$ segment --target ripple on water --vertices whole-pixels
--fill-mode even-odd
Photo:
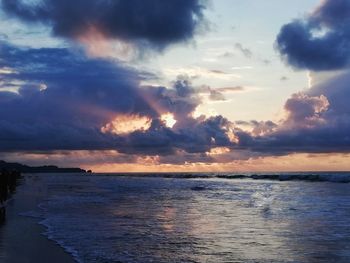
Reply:
[[[350,234],[350,193],[348,184],[292,182],[241,180],[224,180],[220,178],[198,179],[165,178],[91,177],[67,176],[58,179],[49,176],[44,179],[50,191],[50,197],[30,216],[38,216],[47,229],[46,235],[63,247],[81,262],[277,262],[350,262],[349,254]]]

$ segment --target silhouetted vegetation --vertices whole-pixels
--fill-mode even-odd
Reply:
[[[15,191],[18,184],[18,180],[21,176],[20,172],[16,171],[10,171],[3,169],[0,173],[0,224],[1,224],[5,221],[6,213],[6,202],[11,196]]]
[[[17,163],[10,163],[3,161],[0,160],[0,170],[4,169],[9,170],[14,170],[18,171],[22,173],[85,173],[86,171],[82,169],[78,168],[60,168],[54,165],[42,166],[33,167]]]

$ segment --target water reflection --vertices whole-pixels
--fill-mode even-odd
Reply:
[[[50,237],[60,243],[85,262],[243,262],[349,262],[350,230],[350,196],[349,185],[328,183],[280,182],[242,180],[233,182],[218,179],[196,180],[153,178],[83,177],[52,177],[46,176],[47,186],[50,190],[50,199],[41,205],[43,215]]]
[[[315,185],[318,190],[316,194],[313,188],[307,188],[305,191],[297,193],[292,201],[296,207],[289,215],[289,227],[292,231],[288,235],[289,240],[299,240],[299,242],[290,242],[288,244],[293,251],[299,251],[297,258],[302,262],[349,262],[350,258],[350,223],[349,218],[350,214],[349,187],[347,186],[340,187],[336,184],[324,184],[320,183]]]

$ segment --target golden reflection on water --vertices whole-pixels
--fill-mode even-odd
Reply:
[[[157,218],[160,223],[162,227],[165,232],[173,232],[175,228],[176,218],[176,214],[177,210],[175,208],[171,207],[165,207],[157,214]]]

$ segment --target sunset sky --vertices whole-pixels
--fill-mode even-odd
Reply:
[[[77,166],[99,172],[204,171],[249,171],[350,170],[350,69],[350,0],[306,0],[302,1],[282,0],[147,0],[103,1],[89,0],[0,0],[0,159],[33,165],[54,164],[61,166]]]

